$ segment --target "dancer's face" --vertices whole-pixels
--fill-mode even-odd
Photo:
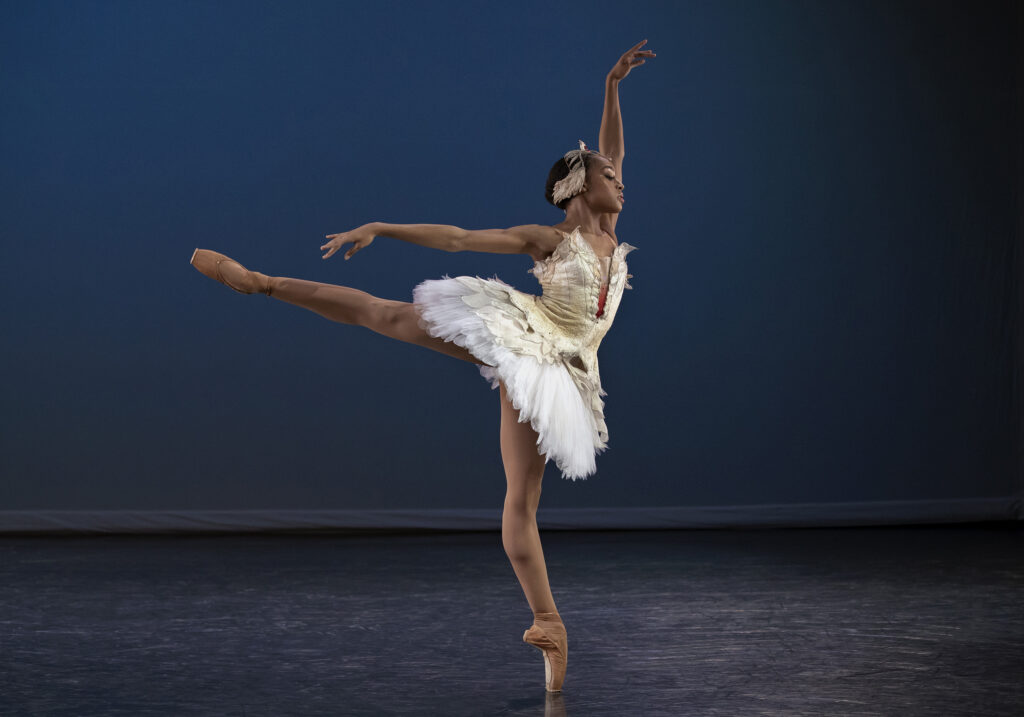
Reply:
[[[583,194],[589,207],[596,213],[620,213],[623,207],[623,201],[619,198],[624,189],[624,185],[619,181],[611,160],[597,154],[591,160],[587,171],[586,190]]]

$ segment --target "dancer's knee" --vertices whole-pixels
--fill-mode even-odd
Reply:
[[[521,484],[517,486],[511,483],[507,490],[504,505],[504,515],[520,520],[526,519],[535,520],[541,494],[541,488],[539,482],[533,488],[527,488]]]
[[[416,306],[412,303],[392,300],[377,299],[369,304],[366,326],[376,332],[398,340],[420,346],[475,364],[482,365],[482,361],[475,357],[468,349],[438,337],[431,336],[420,324],[421,318]]]
[[[511,508],[507,503],[502,518],[502,542],[506,553],[512,560],[529,559],[532,554],[534,540],[539,540],[539,533],[535,511]]]
[[[416,335],[412,330],[408,308],[412,305],[405,302],[375,298],[367,303],[360,314],[361,323],[366,327],[380,334],[403,341],[414,342]]]

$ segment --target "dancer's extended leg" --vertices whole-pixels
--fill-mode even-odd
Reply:
[[[419,316],[414,303],[382,299],[354,288],[287,277],[271,276],[247,269],[239,263],[222,254],[208,250],[195,249],[191,262],[200,272],[243,293],[267,293],[272,297],[313,311],[333,321],[365,327],[386,336],[425,347],[476,364],[484,364],[464,348],[440,338],[431,336],[419,326]]]
[[[377,333],[406,342],[418,345],[476,364],[484,364],[465,348],[426,333],[419,325],[419,315],[411,302],[383,299],[354,288],[287,277],[269,277],[271,292],[271,297],[311,310],[333,321],[366,327]]]
[[[286,277],[270,277],[270,298],[279,299],[313,311],[334,322],[364,327],[389,337],[435,350],[474,364],[483,364],[478,358],[461,346],[429,334],[419,327],[420,316],[412,302],[383,299],[358,289]]]
[[[431,336],[419,326],[419,315],[411,302],[383,299],[354,288],[287,277],[269,277],[271,297],[311,310],[332,321],[366,327],[377,333],[406,342],[422,346],[476,364],[483,363],[464,348],[440,338]]]

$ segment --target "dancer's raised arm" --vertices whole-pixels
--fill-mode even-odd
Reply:
[[[622,121],[618,93],[619,82],[626,77],[632,68],[645,63],[647,57],[655,57],[654,51],[638,49],[648,41],[645,39],[623,54],[607,75],[605,88],[606,92],[601,127],[599,135],[599,152],[613,161],[617,176],[622,182],[622,162],[624,155],[624,142]]]
[[[376,236],[387,236],[423,246],[450,252],[469,251],[508,254],[520,253],[531,254],[537,245],[550,238],[554,231],[551,227],[542,225],[525,225],[501,229],[468,230],[452,225],[428,224],[393,224],[381,222],[371,222],[350,231],[327,236],[331,241],[319,247],[327,252],[322,258],[331,257],[343,244],[350,243],[354,245],[344,254],[346,260],[358,251],[369,245]]]

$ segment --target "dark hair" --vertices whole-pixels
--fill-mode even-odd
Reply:
[[[565,199],[556,205],[553,200],[554,184],[569,175],[569,168],[564,158],[560,158],[551,168],[548,176],[545,191],[545,197],[547,202],[565,211],[566,206],[572,197]],[[584,154],[584,166],[587,171],[589,169],[593,158],[601,155],[591,150]]]

